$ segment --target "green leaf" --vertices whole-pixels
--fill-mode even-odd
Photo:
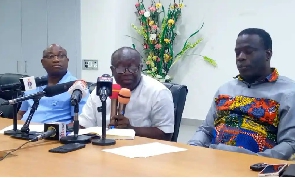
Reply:
[[[216,61],[206,56],[202,56],[204,60],[210,64],[215,67],[217,67],[217,65]]]

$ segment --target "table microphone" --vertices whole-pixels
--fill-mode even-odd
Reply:
[[[119,104],[118,113],[119,114],[124,116],[125,112],[126,105],[129,103],[131,95],[131,91],[130,90],[126,88],[122,88],[119,93],[118,96],[118,100]]]
[[[51,86],[46,87],[43,91],[32,94],[17,98],[3,102],[1,105],[12,105],[17,103],[22,102],[26,100],[32,99],[36,97],[44,97],[42,96],[49,97],[53,97],[53,96],[61,94],[65,92],[72,86],[75,81],[71,81],[71,82],[64,83]]]
[[[41,134],[30,140],[31,142],[35,142],[43,139],[52,140],[59,140],[66,135],[66,124],[62,123],[50,123],[48,124],[44,124],[44,133]]]
[[[112,89],[112,95],[110,96],[111,102],[111,110],[110,119],[115,115],[117,115],[118,107],[118,96],[120,89],[121,91],[121,86],[118,84],[113,84]]]
[[[80,102],[82,98],[86,97],[89,92],[89,91],[87,87],[87,83],[86,82],[82,80],[79,80],[75,82],[72,87],[70,87],[68,91],[71,95],[71,105],[74,106],[74,118],[73,129],[74,135],[62,137],[60,140],[60,142],[64,144],[73,143],[77,143],[86,144],[91,142],[91,137],[89,136],[82,135],[78,135],[80,126],[78,117],[79,113],[79,102]]]

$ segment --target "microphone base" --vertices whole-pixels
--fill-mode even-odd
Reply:
[[[4,131],[4,135],[10,135],[21,134],[23,133],[19,130],[6,130],[8,131]],[[33,131],[28,133],[31,135],[35,135],[38,133],[34,131]]]
[[[34,133],[30,134],[32,133],[28,134],[22,134],[22,133],[11,135],[12,138],[26,140],[31,140],[35,138],[41,134],[41,133],[36,132],[33,134]]]
[[[92,144],[94,145],[103,146],[109,146],[117,144],[116,143],[116,141],[111,139],[94,139],[96,140],[92,140]]]
[[[78,137],[73,136],[69,136],[61,137],[60,139],[60,143],[64,144],[77,143],[83,144],[87,144],[91,142],[91,137],[89,136],[81,135],[76,136]]]

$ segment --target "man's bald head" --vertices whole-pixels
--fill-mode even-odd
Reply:
[[[142,63],[142,61],[140,53],[136,50],[132,48],[128,47],[122,47],[117,50],[112,54],[111,61],[111,67],[112,73],[116,81],[121,87],[130,89],[131,90],[135,89],[138,85],[141,79]]]
[[[41,60],[42,65],[47,72],[49,76],[58,76],[60,77],[65,75],[67,71],[68,66],[68,62],[69,60],[67,56],[67,52],[64,48],[59,45],[55,44],[53,44],[49,46],[43,51],[43,57]]]
[[[63,53],[63,54],[67,56],[67,52],[64,48],[57,44],[52,44],[49,46],[44,50],[43,51],[43,57],[47,55],[48,55],[48,53],[55,51],[59,51]]]
[[[142,61],[142,59],[140,54],[136,49],[129,47],[122,47],[113,52],[112,56],[111,57],[111,65],[115,66],[114,65],[116,64],[117,60],[127,60],[129,59],[138,60],[140,64]]]

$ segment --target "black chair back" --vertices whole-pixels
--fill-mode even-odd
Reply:
[[[0,104],[0,116],[4,118],[8,118],[13,119],[13,114],[14,110],[13,112],[14,109],[12,105],[5,105],[1,106]],[[8,101],[1,98],[0,99],[0,103],[2,103],[6,101]]]
[[[0,75],[0,85],[5,85],[10,84],[17,83],[21,82],[18,80],[23,77],[28,77],[27,75],[19,74],[7,73]],[[7,100],[9,100],[15,97],[14,94],[16,93],[13,91],[0,91],[0,98]],[[18,92],[18,95],[22,94],[20,93],[22,92]]]
[[[4,85],[17,83],[21,82],[18,80],[23,77],[28,77],[28,75],[18,74],[10,73],[6,73],[4,74],[0,74],[0,85]],[[16,92],[11,90],[3,91],[0,90],[0,98],[3,100],[0,100],[0,103],[4,102],[2,101],[13,99],[17,97],[22,95],[22,92],[20,91]],[[0,116],[7,118],[13,118],[13,113],[14,111],[13,107],[12,105],[9,105],[5,106],[1,106],[0,108],[0,112],[4,113]],[[17,106],[17,110],[20,108],[21,104],[22,103],[18,103]],[[14,113],[14,114],[18,114],[16,113]]]
[[[180,85],[172,83],[163,83],[171,92],[173,97],[174,107],[174,116],[175,120],[174,127],[174,132],[171,141],[177,142],[178,135],[182,117],[182,115],[184,108],[188,91],[187,86],[183,85]]]

